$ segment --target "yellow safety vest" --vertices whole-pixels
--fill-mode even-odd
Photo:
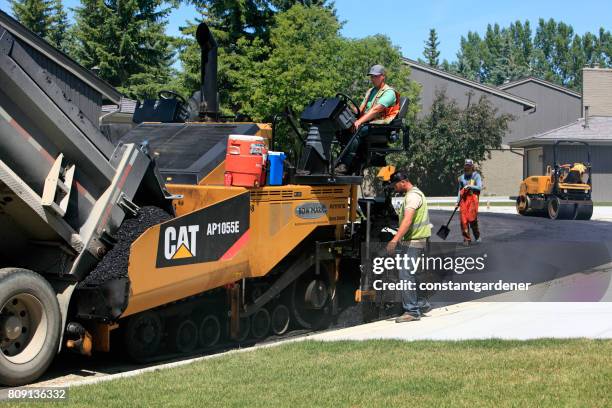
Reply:
[[[406,199],[409,192],[414,192],[420,195],[422,200],[422,203],[420,207],[416,209],[411,225],[408,231],[401,240],[406,241],[429,238],[431,235],[431,225],[429,219],[427,200],[422,192],[416,187],[414,187],[406,193],[399,210],[399,218],[400,226],[404,218]]]

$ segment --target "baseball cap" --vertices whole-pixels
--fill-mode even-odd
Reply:
[[[376,75],[374,76],[381,75],[385,75],[386,70],[385,69],[382,65],[376,64],[377,65],[373,65],[370,69],[368,75]]]
[[[405,180],[409,180],[408,174],[404,171],[396,171],[391,175],[390,180],[390,184],[393,185],[398,182],[401,181]]]
[[[474,164],[473,160],[471,159],[466,159],[464,165],[469,165],[473,166]]]

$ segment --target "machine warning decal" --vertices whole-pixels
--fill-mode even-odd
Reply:
[[[249,194],[245,193],[170,221],[161,225],[156,262],[156,266],[160,268],[229,259],[235,255],[247,243],[249,234],[250,201]]]
[[[328,209],[326,205],[320,202],[308,202],[300,205],[295,208],[295,213],[297,217],[304,219],[317,219],[327,215]]]

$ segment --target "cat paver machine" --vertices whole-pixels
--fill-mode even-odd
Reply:
[[[56,354],[64,349],[87,355],[119,348],[138,361],[149,361],[177,354],[208,350],[223,341],[241,341],[283,334],[291,327],[314,329],[326,326],[342,308],[351,303],[360,278],[359,263],[367,225],[358,222],[357,188],[365,165],[380,165],[402,127],[401,117],[390,125],[374,127],[364,139],[353,175],[339,176],[332,171],[339,159],[332,157],[346,145],[356,114],[348,97],[321,98],[309,105],[297,121],[289,118],[303,149],[287,170],[282,185],[246,188],[225,185],[225,160],[228,137],[235,134],[261,137],[273,147],[276,132],[267,124],[222,122],[218,110],[216,86],[216,44],[205,24],[198,28],[198,38],[202,48],[202,91],[187,103],[173,93],[163,91],[161,100],[142,102],[133,115],[140,123],[113,145],[100,131],[94,114],[101,101],[96,90],[107,86],[3,13],[0,17],[0,304],[0,384],[17,385],[33,381],[46,370]],[[407,101],[402,99],[402,117],[407,111]]]

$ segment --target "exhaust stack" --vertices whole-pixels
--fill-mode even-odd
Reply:
[[[196,39],[201,49],[201,71],[200,104],[199,115],[201,121],[219,121],[219,110],[217,80],[217,44],[209,28],[205,22],[199,24],[196,33]]]

